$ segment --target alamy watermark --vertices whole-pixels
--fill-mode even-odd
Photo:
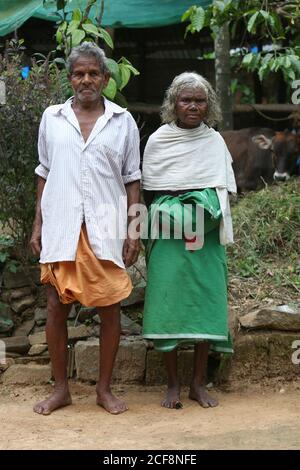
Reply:
[[[4,341],[2,340],[0,340],[0,365],[5,365],[6,363],[6,346]]]
[[[4,81],[0,76],[0,105],[5,105],[6,103],[6,86]]]
[[[300,80],[294,80],[292,83],[292,88],[296,90],[292,93],[291,102],[296,105],[300,104]]]
[[[99,204],[96,209],[93,215],[96,223],[102,229],[98,235],[102,240],[107,240],[126,239],[128,235],[132,239],[162,239],[166,240],[171,239],[180,239],[184,240],[186,249],[191,250],[201,249],[204,242],[204,208],[202,205],[174,203],[170,204],[165,203],[157,204],[153,203],[149,208],[149,212],[144,204],[134,204],[130,206],[127,214],[127,196],[120,197],[118,206],[111,204]],[[86,221],[88,225],[89,219],[87,217]]]
[[[292,349],[296,349],[292,354],[291,360],[294,365],[299,365],[300,363],[300,340],[294,340],[292,344]]]

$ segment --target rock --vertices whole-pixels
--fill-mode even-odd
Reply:
[[[33,306],[28,308],[22,312],[21,317],[22,321],[24,322],[30,320],[32,320],[34,317],[34,311],[33,313],[34,304]]]
[[[35,323],[39,326],[43,325],[46,323],[47,317],[47,310],[48,309],[39,307],[34,310],[34,317]]]
[[[30,280],[26,274],[22,271],[19,271],[15,273],[10,272],[9,270],[5,270],[3,277],[3,283],[6,289],[13,289],[28,286],[30,285]]]
[[[33,306],[35,302],[35,297],[31,295],[29,296],[23,297],[19,299],[17,299],[11,302],[11,307],[14,312],[19,314],[20,313],[24,312],[27,308]]]
[[[0,371],[3,372],[6,370],[15,363],[15,360],[12,358],[5,358],[4,362],[3,363],[0,359]]]
[[[33,356],[26,356],[15,358],[14,360],[16,364],[27,364],[32,363],[45,365],[43,364],[49,364],[50,362],[50,358],[49,354],[45,354],[47,355]]]
[[[129,297],[121,302],[121,306],[128,306],[136,304],[144,301],[147,273],[145,258],[143,255],[140,255],[138,261],[134,265],[127,269],[127,271],[131,278],[133,286],[133,290]]]
[[[51,367],[48,365],[44,365],[30,364],[24,365],[18,364],[14,364],[7,370],[2,375],[2,380],[3,384],[8,385],[18,384],[19,385],[33,385],[44,384],[48,383],[51,379],[52,374],[51,371]]]
[[[140,338],[137,341],[136,337],[120,341],[119,349],[117,354],[116,361],[113,373],[113,382],[118,383],[125,383],[129,384],[134,383],[142,383],[144,379],[146,359],[146,349],[147,349],[145,341]],[[77,376],[80,380],[96,382],[98,380],[99,340],[94,339],[86,342],[78,342],[75,346],[75,359]]]
[[[68,316],[69,319],[75,319],[77,317],[77,313],[75,305],[72,305],[70,312]]]
[[[39,286],[37,292],[36,306],[41,308],[45,308],[47,305],[47,298],[46,287],[44,286]]]
[[[9,336],[14,328],[13,313],[9,306],[7,305],[2,304],[0,307],[0,336]],[[1,305],[1,301],[0,304]]]
[[[98,315],[94,315],[92,319],[93,319],[94,323],[97,323],[95,324],[99,325],[101,324],[101,320],[99,315],[97,314]]]
[[[34,284],[35,283],[37,285],[41,285],[40,276],[41,273],[40,266],[38,265],[34,266],[31,266],[29,269],[30,277]]]
[[[121,334],[126,335],[140,335],[142,330],[141,326],[133,321],[128,317],[125,314],[121,313]]]
[[[70,342],[70,340],[74,340],[83,339],[89,337],[89,331],[85,325],[79,325],[81,326],[73,327],[68,327],[68,338]],[[46,344],[46,335],[44,331],[39,333],[37,333],[29,336],[29,341],[31,345],[40,344]]]
[[[8,304],[10,300],[11,290],[3,289],[2,289],[1,293],[0,300],[6,304]]]
[[[96,324],[90,325],[88,326],[89,334],[90,337],[94,337],[99,338],[100,329],[100,325],[98,323]]]
[[[251,333],[252,334],[239,335],[234,344],[234,354],[231,361],[231,366],[228,370],[227,377],[223,379],[233,384],[236,383],[255,383],[262,382],[271,378],[278,377],[288,380],[296,380],[299,376],[300,350],[300,342],[299,333],[285,332],[273,332],[265,333],[261,332]],[[298,363],[293,359],[299,359]]]
[[[300,308],[295,305],[283,305],[281,306],[266,307],[249,313],[239,318],[240,323],[243,328],[250,329],[266,329],[270,330],[293,331],[300,331]]]
[[[133,286],[138,287],[141,283],[142,285],[146,284],[147,278],[147,271],[145,259],[145,256],[141,254],[135,264],[127,269],[127,271],[131,278]]]
[[[32,331],[34,327],[35,323],[33,319],[29,320],[24,321],[20,326],[18,326],[14,331],[13,336],[28,336]]]
[[[10,296],[10,301],[22,298],[23,297],[30,296],[31,294],[31,288],[29,287],[22,287],[24,288],[15,289],[11,291]]]
[[[17,337],[13,336],[14,337],[8,337],[0,339],[5,343],[6,353],[15,353],[22,354],[27,353],[30,347],[29,341],[27,337],[25,336],[21,336]]]
[[[48,349],[46,344],[36,344],[32,346],[28,352],[28,356],[37,356],[43,353]]]
[[[12,320],[8,318],[4,318],[0,316],[0,334],[4,334],[6,335],[8,334],[13,330],[14,324]]]
[[[146,376],[145,380],[147,385],[167,385],[167,376],[165,364],[163,354],[155,350],[147,350],[146,369]],[[191,381],[193,362],[193,350],[178,350],[178,373],[181,385],[189,385]]]
[[[81,307],[79,312],[78,319],[79,322],[83,323],[88,320],[89,321],[91,321],[96,314],[98,318],[97,309],[94,307]]]
[[[8,319],[13,320],[13,316],[14,314],[12,310],[10,309],[9,305],[1,303],[1,300],[0,303],[0,317]]]
[[[144,286],[138,287],[134,287],[129,297],[121,301],[121,306],[125,307],[127,306],[134,305],[136,304],[144,301],[145,293],[145,288],[146,284],[144,282]]]

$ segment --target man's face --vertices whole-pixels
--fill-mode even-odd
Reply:
[[[75,96],[77,100],[83,103],[88,103],[98,101],[101,95],[109,80],[109,76],[105,75],[101,72],[99,64],[95,58],[82,56],[74,63],[72,73],[68,76],[74,92]]]
[[[178,121],[177,122],[179,127],[186,128],[194,128],[199,126],[206,116],[208,110],[207,97],[205,91],[202,89],[195,90],[187,87],[180,92],[177,98],[175,109]]]

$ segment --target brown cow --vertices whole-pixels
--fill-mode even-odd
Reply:
[[[279,132],[266,128],[246,128],[236,131],[226,131],[221,133],[228,147],[233,159],[233,166],[237,183],[238,190],[241,191],[258,189],[264,186],[264,182],[270,183],[274,180],[279,181],[284,181],[290,178],[290,176],[296,172],[296,163],[300,153],[300,135],[289,131]]]

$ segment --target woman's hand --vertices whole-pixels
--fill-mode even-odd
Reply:
[[[132,265],[137,261],[140,250],[140,240],[138,239],[132,239],[128,237],[127,238],[124,243],[123,248],[123,252],[122,254],[124,263],[126,268],[130,267]]]

